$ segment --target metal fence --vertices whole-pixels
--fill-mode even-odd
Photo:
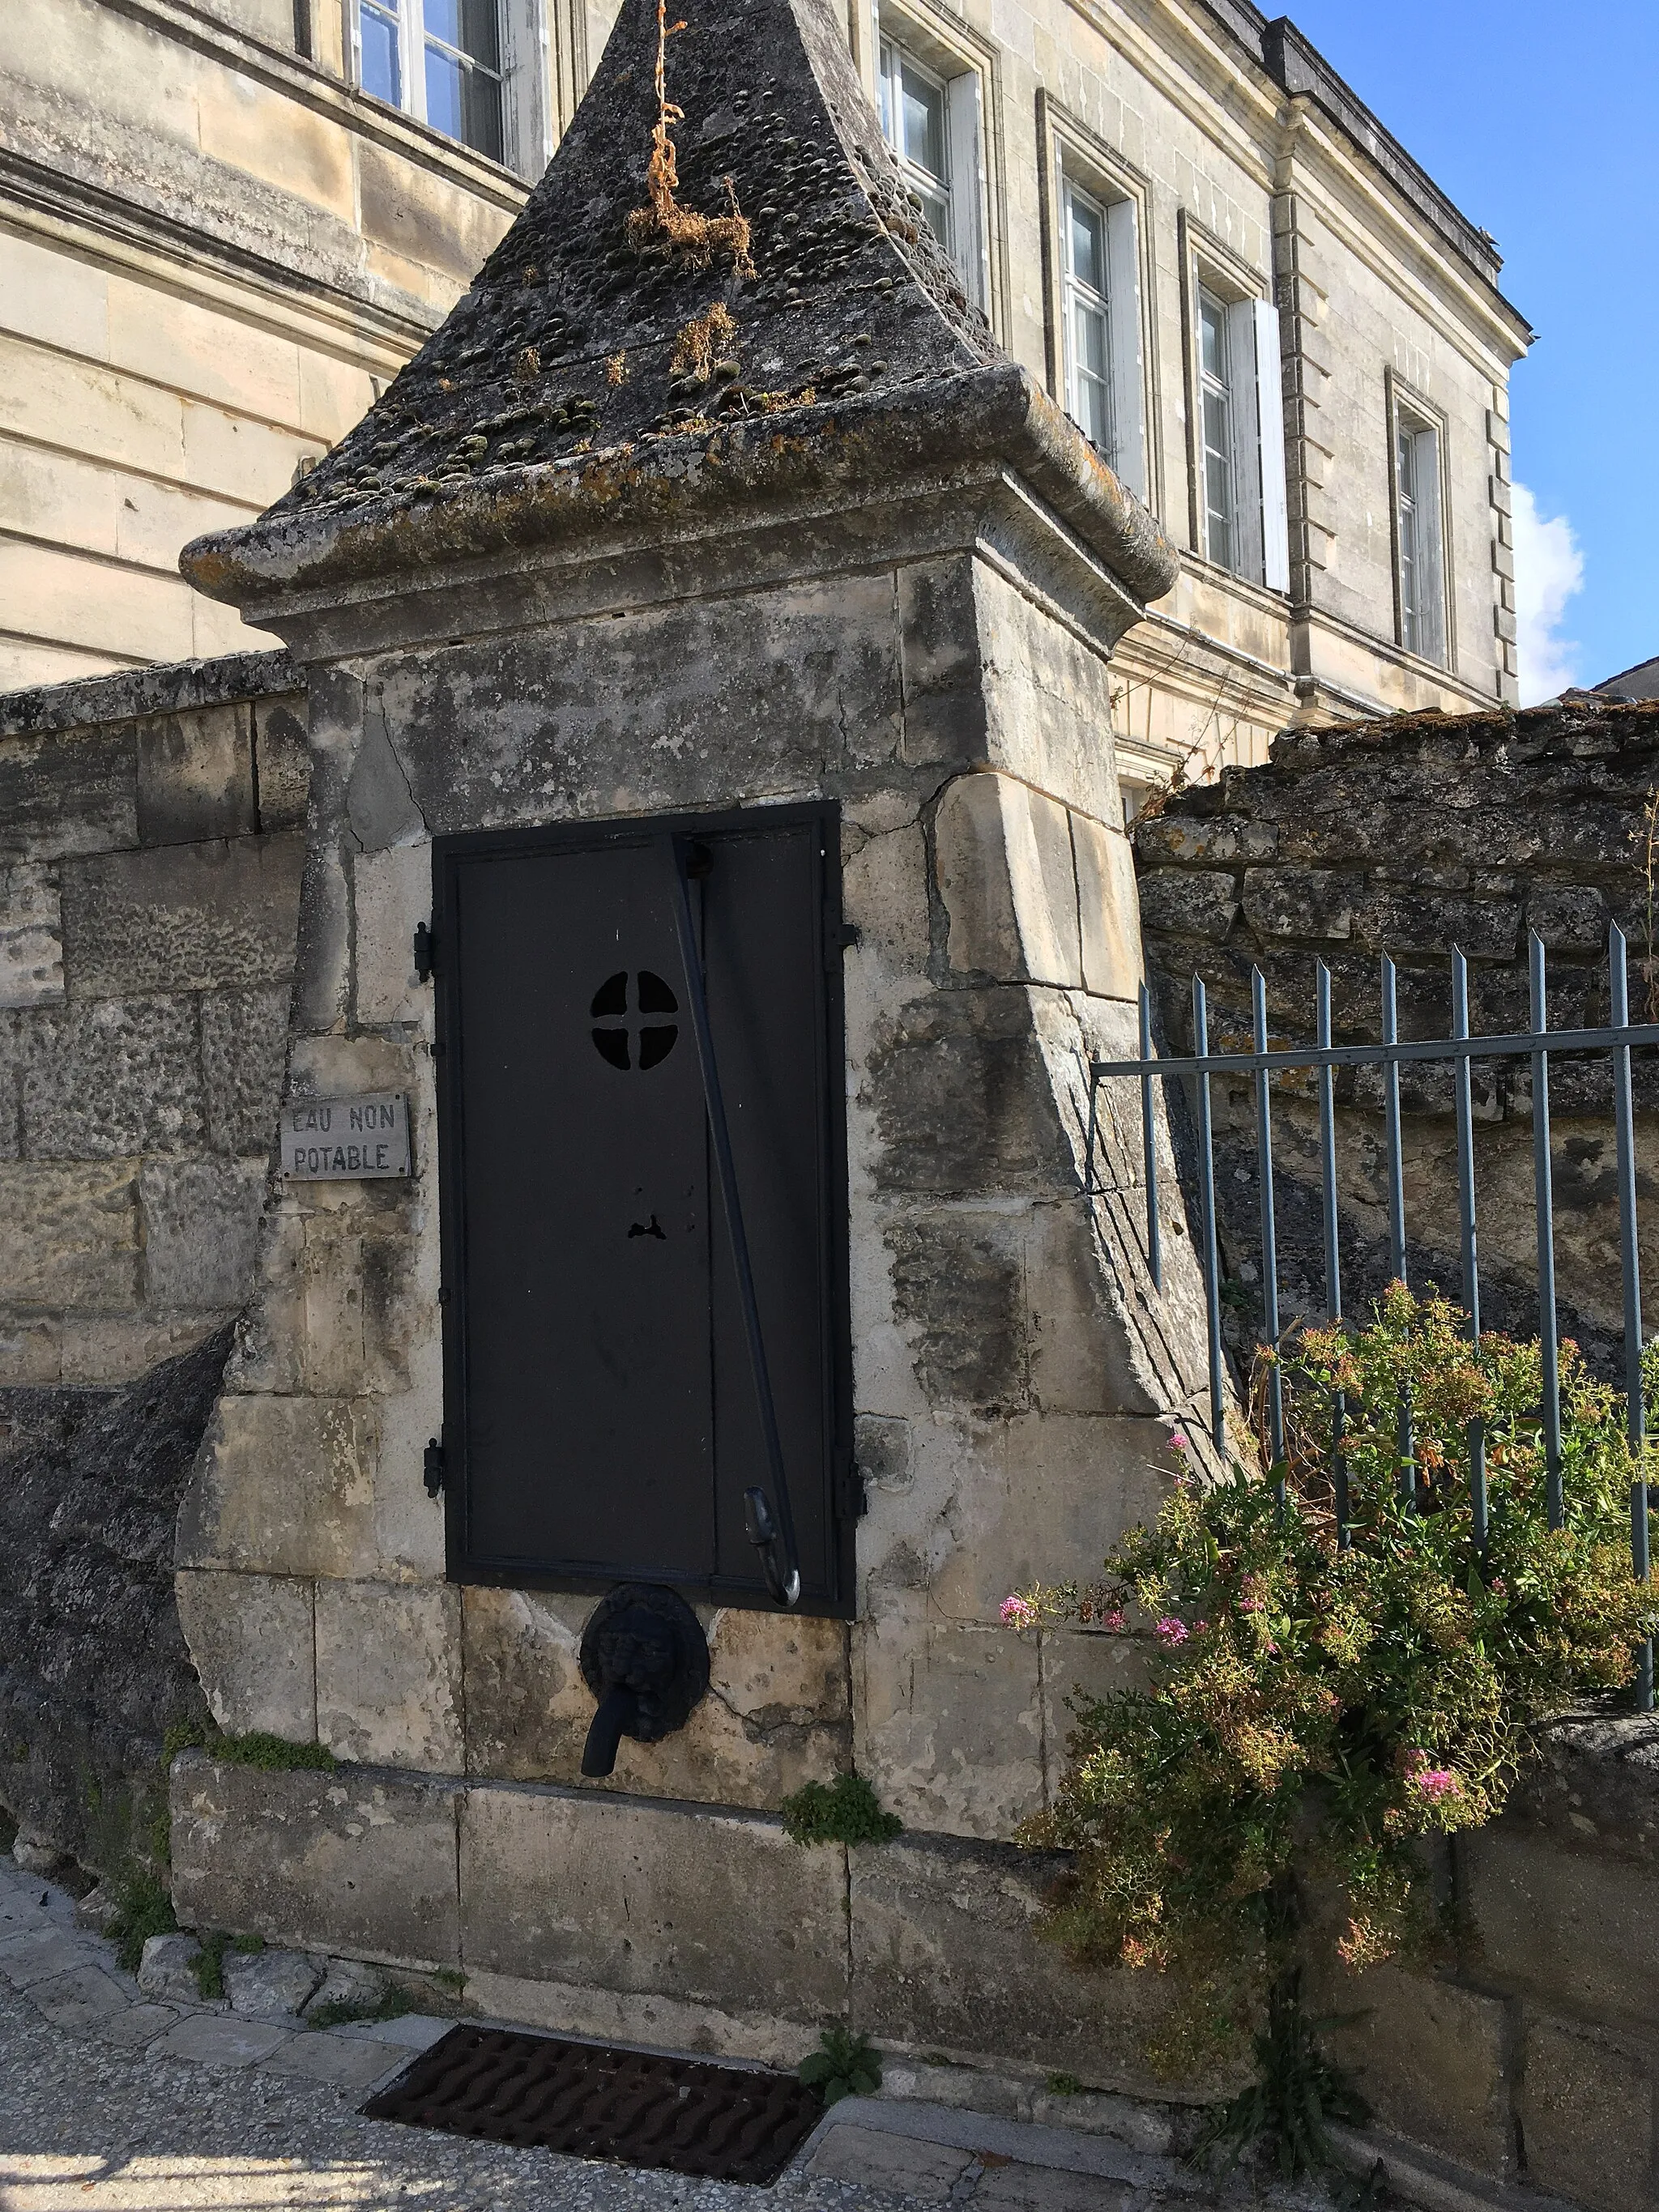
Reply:
[[[1259,967],[1252,974],[1254,1050],[1211,1053],[1205,983],[1193,977],[1194,1054],[1155,1057],[1147,988],[1139,989],[1140,1054],[1137,1060],[1091,1062],[1087,1183],[1092,1191],[1103,1081],[1134,1077],[1139,1085],[1146,1257],[1154,1286],[1164,1287],[1154,1081],[1194,1078],[1200,1257],[1206,1296],[1211,1428],[1224,1455],[1226,1393],[1211,1087],[1215,1076],[1253,1076],[1255,1102],[1264,1340],[1280,1342],[1281,1316],[1275,1220],[1272,1079],[1278,1072],[1313,1071],[1319,1109],[1326,1319],[1345,1319],[1336,1164],[1335,1071],[1341,1066],[1381,1070],[1392,1274],[1408,1281],[1401,1121],[1401,1067],[1407,1062],[1451,1062],[1455,1091],[1462,1267],[1461,1298],[1473,1340],[1481,1334],[1471,1066],[1477,1059],[1530,1060],[1543,1434],[1549,1525],[1563,1525],[1559,1346],[1549,1093],[1551,1054],[1608,1054],[1611,1063],[1623,1297],[1623,1358],[1630,1449],[1639,1469],[1644,1449],[1643,1334],[1632,1087],[1632,1052],[1659,1046],[1659,1025],[1630,1023],[1626,939],[1614,925],[1607,951],[1611,1023],[1602,1029],[1549,1030],[1546,947],[1535,933],[1530,938],[1530,1031],[1470,1036],[1467,961],[1460,949],[1452,951],[1452,1028],[1449,1038],[1399,1040],[1395,963],[1382,957],[1380,1043],[1342,1046],[1332,1042],[1331,975],[1322,962],[1317,968],[1315,1045],[1281,1050],[1268,1049],[1267,982]],[[1471,1502],[1476,1546],[1485,1544],[1487,1506],[1485,1432],[1477,1423],[1468,1437]],[[1341,1395],[1334,1404],[1331,1468],[1339,1541],[1346,1541],[1349,1517]],[[1650,1577],[1649,1488],[1633,1483],[1631,1509],[1632,1563],[1638,1579]],[[1266,1409],[1272,1461],[1282,1486],[1285,1441],[1281,1376],[1276,1362],[1269,1367]],[[1410,1496],[1415,1485],[1411,1405],[1401,1398],[1397,1452],[1402,1486]],[[1642,1711],[1654,1707],[1654,1648],[1650,1642],[1640,1655],[1636,1698]]]

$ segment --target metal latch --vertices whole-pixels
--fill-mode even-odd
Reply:
[[[432,931],[425,921],[416,925],[413,936],[413,961],[417,978],[422,984],[431,980],[435,964],[435,945]]]
[[[868,1500],[864,1478],[849,1455],[839,1461],[835,1468],[833,1481],[833,1502],[836,1518],[842,1520],[854,1520],[863,1517],[868,1511]]]
[[[825,928],[825,965],[832,969],[839,965],[840,957],[843,952],[859,945],[861,940],[861,932],[858,925],[850,921],[831,921]]]
[[[435,1438],[429,1441],[423,1455],[424,1484],[428,1497],[436,1500],[444,1492],[447,1486],[446,1456],[442,1443]]]

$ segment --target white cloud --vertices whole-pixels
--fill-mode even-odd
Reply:
[[[1520,698],[1524,706],[1553,697],[1578,680],[1578,645],[1559,635],[1568,601],[1583,588],[1583,557],[1567,517],[1544,518],[1530,489],[1518,483],[1514,485],[1514,527]]]

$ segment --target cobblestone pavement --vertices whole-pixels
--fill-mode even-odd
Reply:
[[[71,1902],[61,1892],[0,1862],[0,2212],[287,2212],[287,2208],[409,2208],[410,2212],[895,2212],[971,2203],[975,2212],[1180,2212],[1253,2201],[1245,2182],[1216,2192],[1166,2161],[1139,2155],[1117,2142],[887,2100],[848,2101],[769,2192],[510,2148],[358,2117],[368,2089],[451,2024],[413,2019],[374,2027],[303,2032],[180,2006],[154,2005],[114,1964],[113,1946],[75,1927]],[[1323,2197],[1273,2191],[1253,2200],[1282,2212],[1312,2212]]]

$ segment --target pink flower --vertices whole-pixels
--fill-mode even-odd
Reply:
[[[1206,1619],[1200,1619],[1193,1623],[1193,1634],[1200,1635],[1207,1632],[1209,1624]]]
[[[1437,1804],[1462,1794],[1462,1785],[1454,1771],[1448,1768],[1431,1768],[1425,1766],[1414,1771],[1411,1777],[1413,1784],[1430,1802]]]
[[[1192,1448],[1189,1439],[1183,1431],[1177,1429],[1171,1432],[1169,1440],[1170,1447],[1177,1452],[1185,1453],[1190,1451]]]
[[[1175,1616],[1160,1617],[1156,1625],[1156,1633],[1166,1646],[1172,1649],[1178,1648],[1188,1640],[1189,1632],[1186,1624]]]
[[[1125,1615],[1121,1609],[1115,1609],[1103,1616],[1101,1626],[1109,1632],[1116,1633],[1122,1632],[1126,1626]]]
[[[1018,1630],[1023,1630],[1035,1626],[1038,1618],[1037,1610],[1029,1601],[1018,1595],[1011,1595],[1004,1601],[1000,1609],[1000,1618],[1004,1626]]]

